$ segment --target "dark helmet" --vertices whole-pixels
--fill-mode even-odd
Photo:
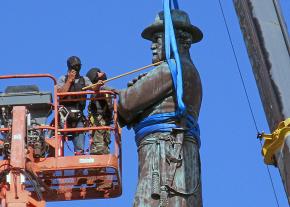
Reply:
[[[105,72],[104,75],[101,79],[98,78],[98,73],[102,73],[102,71],[98,68],[94,67],[96,68],[92,68],[87,72],[86,76],[90,79],[92,83],[97,83],[99,79],[100,80],[105,80],[107,79]]]
[[[73,69],[77,71],[79,71],[81,68],[81,61],[79,57],[75,56],[72,56],[68,58],[67,61],[67,66],[69,70]]]

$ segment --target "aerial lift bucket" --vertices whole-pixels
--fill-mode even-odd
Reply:
[[[121,177],[122,172],[121,147],[121,131],[117,122],[117,103],[116,94],[111,91],[99,91],[98,94],[106,94],[111,97],[114,105],[113,118],[113,124],[109,126],[97,126],[78,128],[74,128],[60,127],[59,120],[60,97],[84,95],[97,93],[91,91],[57,93],[56,80],[54,77],[48,74],[21,75],[0,76],[0,79],[21,78],[38,78],[47,77],[52,79],[54,83],[54,102],[51,101],[51,94],[36,92],[25,93],[25,92],[9,94],[4,93],[0,95],[1,116],[11,116],[10,124],[3,124],[0,131],[5,138],[0,144],[4,156],[0,163],[0,185],[1,191],[0,195],[2,207],[7,206],[11,207],[34,206],[45,206],[45,202],[54,201],[77,200],[103,198],[111,198],[120,196],[122,192]],[[113,138],[114,149],[110,154],[100,155],[94,155],[64,156],[64,145],[66,133],[71,132],[87,132],[93,130],[110,130]],[[48,131],[54,131],[53,136],[45,138],[44,141],[47,151],[46,156],[35,156],[36,151],[35,146],[30,144],[29,139],[34,136],[44,134]],[[31,116],[38,120],[43,121],[42,117],[37,116],[43,110],[47,110],[48,105],[54,114],[54,122],[52,125],[40,124],[31,124],[29,119]],[[83,101],[88,98],[80,98],[73,101]]]

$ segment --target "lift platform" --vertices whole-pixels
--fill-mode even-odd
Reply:
[[[0,162],[0,195],[2,207],[18,207],[35,206],[40,207],[45,206],[45,202],[106,198],[119,197],[122,193],[121,177],[122,173],[121,144],[121,131],[117,123],[117,105],[116,94],[111,91],[88,91],[61,93],[57,93],[56,80],[51,74],[33,74],[31,75],[14,75],[0,76],[0,79],[25,78],[50,78],[53,82],[53,94],[49,93],[40,92],[36,89],[25,90],[25,87],[15,88],[8,88],[4,93],[0,94],[0,115],[2,119],[0,131],[2,138],[0,142],[0,148],[3,158]],[[70,96],[83,97],[74,99],[72,101],[80,101],[89,100],[92,98],[82,96],[96,93],[101,94],[106,94],[112,99],[114,107],[113,114],[113,123],[109,126],[88,126],[81,128],[67,128],[65,123],[62,128],[60,124],[60,113],[62,97]],[[65,150],[66,134],[69,132],[88,132],[95,130],[107,130],[111,131],[111,138],[113,145],[110,154],[102,155],[93,155],[65,156]],[[46,124],[46,118],[53,112],[53,123],[49,125]],[[102,96],[94,99],[100,99],[105,96]]]

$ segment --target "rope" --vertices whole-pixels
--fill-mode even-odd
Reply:
[[[163,61],[159,61],[159,62],[154,63],[140,68],[133,70],[117,76],[110,78],[102,82],[105,83],[106,83],[113,80],[129,75],[133,73],[140,72],[138,71],[144,70],[150,67],[157,66],[163,63]],[[82,90],[86,90],[93,87],[98,85],[98,83],[97,83],[90,85],[82,88]]]
[[[246,87],[243,75],[242,74],[236,53],[231,36],[224,12],[223,7],[220,0],[218,0],[221,11],[227,32],[230,43],[232,49],[233,55],[234,53],[235,60],[239,74],[243,87],[247,100],[248,105],[251,115],[252,119],[256,129],[258,135],[259,132],[257,124],[253,111],[251,103],[249,97]],[[278,207],[280,206],[279,203],[276,191],[274,185],[271,173],[270,172],[268,165],[267,166],[266,164],[269,177],[273,191],[276,202]],[[262,146],[261,140],[260,139],[261,148]]]

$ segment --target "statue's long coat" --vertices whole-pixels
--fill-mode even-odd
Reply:
[[[124,124],[130,126],[132,126],[150,115],[170,112],[174,112],[176,108],[175,94],[171,74],[167,63],[163,63],[149,72],[147,75],[139,79],[135,84],[120,92],[118,111]],[[139,180],[134,203],[134,207],[158,207],[160,203],[159,196],[151,196],[154,191],[152,181],[152,173],[158,169],[161,179],[161,186],[164,184],[170,175],[170,162],[166,158],[174,152],[174,135],[170,133],[154,133],[146,136],[141,143],[138,144],[139,166]],[[170,186],[168,193],[168,207],[202,207],[200,172],[199,147],[197,143],[196,137],[185,137],[182,146],[182,150],[180,155],[182,158],[182,163],[177,165],[176,171],[172,173],[174,178]],[[187,113],[198,119],[202,96],[202,91],[200,78],[198,73],[190,58],[181,56],[181,61],[183,69],[183,86],[184,90],[183,99],[187,109]],[[177,126],[180,120],[175,120]]]

